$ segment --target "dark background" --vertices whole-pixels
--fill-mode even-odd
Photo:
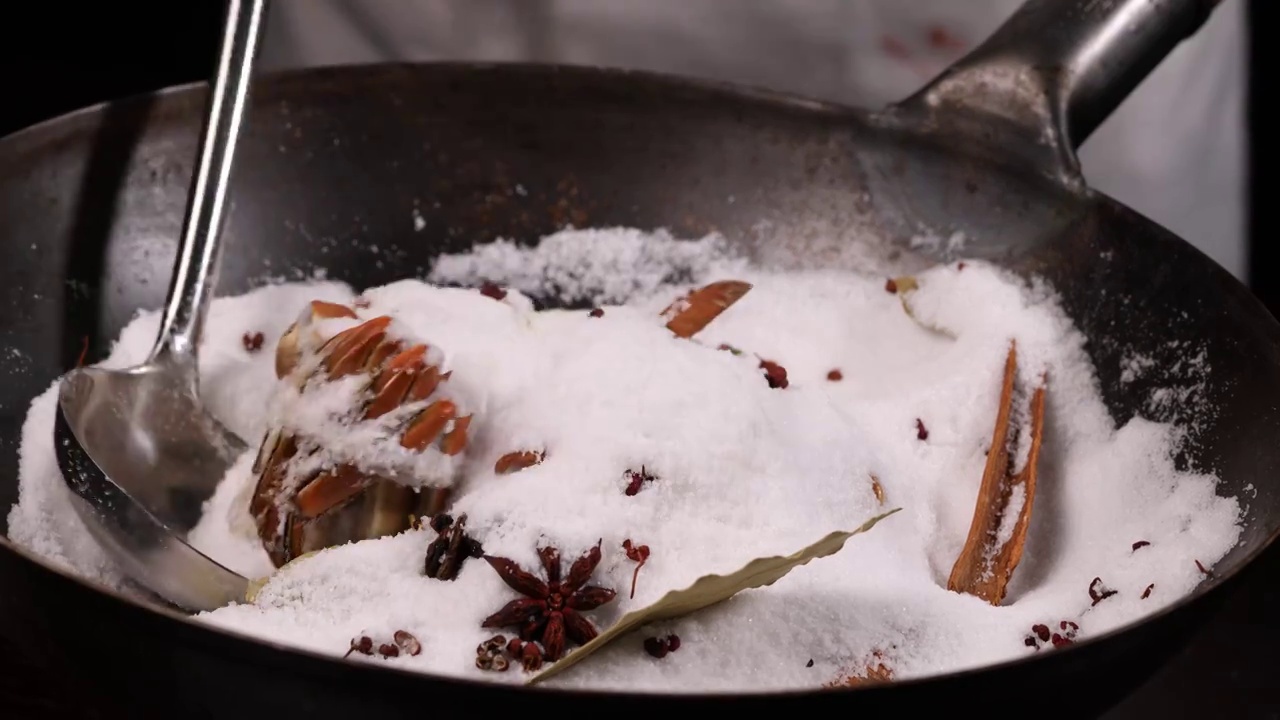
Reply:
[[[0,26],[0,136],[47,118],[113,98],[208,78],[215,53],[223,6],[218,0],[172,0],[163,2],[76,3],[48,1],[17,6]],[[1110,720],[1159,717],[1280,718],[1280,611],[1280,549],[1273,549],[1234,587],[1224,609],[1164,671],[1106,716]],[[1274,155],[1274,138],[1261,130],[1274,123],[1276,111],[1259,102],[1263,73],[1253,71],[1270,51],[1263,36],[1277,8],[1274,0],[1229,0],[1248,3],[1250,18],[1250,221],[1249,284],[1275,315],[1280,315],[1280,249],[1275,245],[1276,215],[1266,213],[1260,190],[1263,169]],[[96,716],[75,699],[74,679],[49,677],[41,669],[24,663],[22,649],[7,646],[0,638],[0,718],[86,718]],[[1028,709],[1030,715],[1048,708]]]

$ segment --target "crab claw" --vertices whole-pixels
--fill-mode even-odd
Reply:
[[[364,423],[379,423],[375,432],[392,434],[387,439],[412,455],[431,452],[447,458],[464,454],[474,415],[461,413],[456,398],[451,396],[450,373],[442,371],[426,345],[394,336],[392,317],[379,315],[322,338],[318,321],[337,318],[358,319],[356,311],[344,305],[317,301],[310,303],[279,340],[276,355],[276,375],[291,388],[281,401],[298,405],[280,410],[279,423],[267,431],[253,467],[256,478],[249,504],[259,537],[277,567],[307,552],[342,543],[398,532],[408,528],[410,515],[433,515],[444,510],[458,464],[422,465],[393,452],[376,467],[342,449],[343,443],[325,442],[294,420],[312,413],[299,412],[314,394],[295,392],[298,388],[360,375],[368,381],[352,385],[350,407],[336,415],[339,424],[354,429]],[[434,473],[430,478],[413,477],[418,472]],[[295,370],[307,367],[305,379]],[[395,412],[404,409],[408,422]]]

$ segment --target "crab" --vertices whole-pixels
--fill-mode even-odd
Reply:
[[[252,469],[256,480],[249,508],[259,537],[273,564],[278,567],[306,553],[341,543],[392,534],[408,529],[413,515],[432,516],[445,509],[458,463],[450,461],[465,452],[472,415],[464,414],[436,355],[427,345],[394,335],[390,315],[362,318],[354,307],[314,300],[282,335],[275,351],[275,372],[281,383],[280,394],[289,410],[277,413],[278,423],[266,431]],[[323,438],[289,426],[290,416],[308,400],[339,382],[347,383],[349,407],[336,419],[343,431],[355,433],[363,428],[398,441],[391,455],[397,462],[376,464]],[[425,478],[417,461],[430,454],[443,461],[431,465]]]
[[[350,306],[315,299],[280,337],[275,352],[275,372],[279,382],[274,425],[265,433],[253,465],[254,482],[248,506],[257,534],[275,567],[308,553],[340,544],[398,533],[411,527],[413,517],[435,517],[446,510],[475,418],[450,382],[452,372],[443,370],[442,352],[428,344],[397,335],[394,319],[386,315],[371,316],[368,304],[358,300]],[[691,338],[752,288],[743,281],[718,281],[690,292],[660,314],[675,338]],[[301,420],[321,413],[323,434]],[[506,292],[482,287],[480,293],[501,302]]]

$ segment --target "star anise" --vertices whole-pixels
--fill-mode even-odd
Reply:
[[[442,580],[454,580],[462,564],[467,557],[480,557],[484,554],[480,543],[469,536],[465,534],[466,514],[461,515],[455,522],[451,516],[442,513],[432,518],[430,525],[438,534],[428,547],[423,572],[429,577]]]
[[[596,546],[585,553],[572,564],[567,575],[561,578],[561,560],[559,550],[553,547],[539,548],[538,554],[547,578],[544,582],[509,559],[485,555],[484,559],[492,566],[506,584],[523,596],[514,600],[483,621],[482,628],[518,627],[522,640],[541,642],[547,662],[554,662],[564,655],[566,637],[582,646],[597,636],[596,627],[581,613],[595,609],[613,600],[616,594],[614,589],[585,585],[601,560],[600,541]]]

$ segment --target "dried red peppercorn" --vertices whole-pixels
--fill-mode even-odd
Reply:
[[[892,278],[887,279],[884,287],[886,292],[892,294],[896,294],[898,290],[897,282]]]
[[[378,653],[382,656],[387,658],[399,656],[399,649],[394,644],[381,644],[378,649]]]
[[[594,318],[599,318],[604,316],[604,310],[600,308],[593,308],[589,313],[589,317]]]
[[[396,646],[411,656],[416,656],[420,654],[421,650],[421,644],[417,638],[409,632],[402,630],[397,630],[393,635],[393,640]]]
[[[959,271],[963,271],[967,264],[963,261],[959,261],[957,265],[957,270]]]
[[[1073,640],[1056,633],[1054,633],[1051,638],[1052,644],[1055,648],[1073,644]]]
[[[479,290],[482,295],[500,301],[506,298],[507,291],[496,284],[490,282],[486,282],[481,285]]]
[[[838,369],[833,369],[828,372],[827,377],[827,381],[837,382],[842,380],[843,376],[842,372]]]
[[[656,480],[656,476],[649,474],[643,465],[639,472],[632,470],[627,470],[625,475],[628,481],[625,491],[625,495],[630,496],[635,496],[643,488],[644,484]]]
[[[666,656],[669,652],[669,648],[665,640],[657,637],[649,637],[642,642],[645,650],[650,656],[660,659]]]
[[[1035,648],[1039,647],[1037,642],[1036,637],[1028,635],[1024,639],[1024,645],[1030,647]]]
[[[650,555],[650,548],[646,545],[633,545],[629,538],[624,540],[622,546],[627,558],[637,563],[633,573],[630,597],[634,598],[636,584],[639,571],[647,561]]]
[[[1037,624],[1032,626],[1032,632],[1043,642],[1049,641],[1051,636],[1051,630],[1045,625],[1041,624]]]
[[[262,349],[265,340],[263,332],[257,332],[251,333],[247,332],[242,335],[242,344],[245,350],[250,353],[256,353]]]
[[[1107,588],[1099,577],[1095,577],[1089,586],[1088,593],[1092,601],[1092,605],[1095,606],[1102,601],[1119,593],[1117,591]]]
[[[373,642],[371,638],[367,636],[362,636],[351,640],[349,649],[343,657],[347,657],[355,652],[365,655],[372,655],[373,647]]]
[[[764,374],[770,388],[777,389],[784,389],[788,387],[789,383],[786,369],[774,361],[761,359],[759,368],[764,370]]]
[[[648,654],[655,658],[661,659],[669,653],[679,650],[681,646],[681,641],[678,635],[670,634],[665,637],[652,637],[646,638],[643,642],[644,648]],[[812,659],[809,665],[812,666]]]
[[[925,425],[921,419],[917,418],[916,421],[917,439],[923,441],[927,440],[929,436],[929,433]]]
[[[535,642],[528,642],[522,647],[520,658],[523,669],[527,672],[532,672],[541,668],[543,661],[543,652]]]

